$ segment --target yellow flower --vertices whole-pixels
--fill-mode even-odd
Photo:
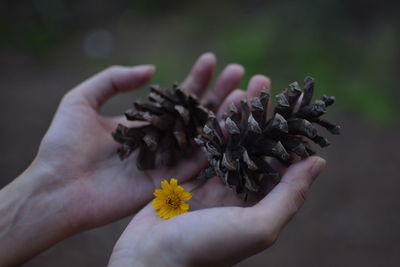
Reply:
[[[157,189],[153,192],[156,197],[152,202],[154,208],[157,212],[157,216],[162,218],[167,219],[171,218],[180,214],[188,212],[189,208],[189,204],[184,202],[192,198],[191,193],[185,192],[183,187],[178,185],[178,181],[172,177],[169,184],[167,180],[163,180],[161,183],[162,189]]]

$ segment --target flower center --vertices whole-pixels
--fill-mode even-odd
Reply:
[[[167,200],[167,204],[171,207],[176,208],[180,206],[180,202],[181,202],[180,198],[176,196],[169,196]]]

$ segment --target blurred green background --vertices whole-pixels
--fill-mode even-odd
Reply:
[[[37,64],[52,66],[55,60],[69,64],[79,62],[79,68],[84,68],[89,73],[111,64],[125,64],[152,63],[159,66],[155,82],[166,84],[181,79],[196,56],[205,51],[212,51],[218,54],[220,65],[233,61],[243,64],[247,70],[247,76],[241,85],[245,85],[249,76],[255,73],[263,73],[272,78],[275,89],[284,87],[293,80],[300,80],[307,75],[314,76],[321,91],[337,96],[341,107],[352,111],[372,124],[385,125],[394,120],[399,110],[396,99],[399,95],[397,88],[397,71],[400,61],[398,1],[391,1],[224,1],[108,1],[102,0],[96,1],[35,0],[31,1],[3,1],[0,5],[0,43],[2,49],[20,49],[32,56]]]
[[[1,0],[0,8],[0,187],[4,186],[20,174],[32,161],[61,98],[67,91],[88,77],[111,65],[155,64],[158,70],[152,82],[167,86],[176,81],[182,81],[193,63],[202,52],[211,51],[217,55],[219,72],[226,64],[234,62],[242,64],[247,72],[240,86],[244,89],[251,75],[260,73],[270,76],[275,94],[294,80],[300,81],[308,74],[316,79],[316,95],[329,94],[337,96],[337,101],[327,115],[328,119],[343,126],[342,135],[333,137],[325,133],[333,145],[317,152],[327,160],[328,168],[315,183],[304,207],[283,232],[275,246],[243,262],[239,266],[319,267],[324,266],[373,266],[398,267],[400,260],[400,214],[398,209],[400,181],[400,163],[398,152],[400,146],[398,73],[400,66],[400,1],[357,1],[353,0],[299,1],[222,0],[184,1],[144,1],[122,0],[118,1],[36,0]],[[112,224],[71,237],[29,262],[25,266],[106,266],[113,245],[131,218],[126,218]],[[107,114],[120,114],[130,106],[135,96],[143,97],[147,90],[115,96],[102,111]]]

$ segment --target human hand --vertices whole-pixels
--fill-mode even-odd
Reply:
[[[40,252],[55,243],[75,233],[111,222],[133,213],[143,207],[151,198],[155,187],[163,178],[176,176],[188,181],[206,164],[206,159],[198,152],[190,159],[186,159],[172,169],[163,167],[148,171],[137,171],[134,155],[123,161],[119,160],[116,151],[119,145],[112,138],[110,133],[115,129],[118,123],[131,124],[123,117],[104,117],[99,114],[100,107],[113,95],[139,88],[150,80],[155,68],[147,65],[134,67],[111,67],[87,80],[66,94],[63,98],[48,131],[42,141],[37,155],[30,167],[20,176],[0,192],[0,217],[4,218],[0,223],[0,264],[18,264]],[[213,101],[218,108],[224,109],[223,101],[238,85],[244,73],[244,69],[240,65],[234,64],[229,65],[224,69],[211,90],[207,90],[214,71],[216,61],[213,54],[207,53],[200,57],[183,83],[182,87],[204,99]],[[38,229],[47,229],[44,233]]]
[[[220,266],[231,265],[259,252],[273,244],[279,233],[304,202],[307,193],[312,183],[325,166],[325,161],[317,157],[312,157],[294,164],[286,171],[281,181],[267,196],[260,194],[249,195],[248,202],[242,202],[231,189],[227,188],[217,176],[209,180],[195,191],[190,201],[191,211],[167,220],[157,217],[150,203],[136,215],[126,229],[115,246],[110,261],[110,266]],[[270,90],[269,80],[265,76],[257,75],[250,80],[247,91],[237,91],[224,102],[237,104],[242,98],[258,96],[261,89]],[[182,184],[187,190],[197,186],[198,181],[192,181]]]
[[[158,166],[153,170],[139,171],[135,164],[135,154],[122,162],[115,153],[120,145],[113,140],[110,133],[114,130],[119,123],[135,126],[136,122],[127,121],[124,115],[112,118],[101,116],[98,112],[101,105],[114,95],[118,93],[136,89],[149,81],[154,71],[154,66],[139,66],[134,68],[118,67],[112,67],[91,78],[70,91],[63,99],[48,132],[42,141],[36,161],[46,166],[53,171],[62,186],[67,198],[74,199],[75,203],[71,204],[71,217],[77,224],[81,224],[84,229],[99,226],[133,213],[144,206],[152,197],[152,193],[161,180],[173,176],[182,177],[182,180],[187,180],[195,176],[203,167],[206,162],[200,152],[196,153],[193,158],[188,159],[173,167]],[[217,79],[214,88],[206,92],[213,74],[216,60],[213,54],[208,53],[201,56],[184,82],[182,87],[203,99],[211,100],[219,107],[227,95],[237,87],[243,75],[244,71],[240,65],[234,64],[228,65]]]
[[[241,201],[218,180],[214,178],[208,182],[206,186],[194,192],[192,204],[196,210],[165,220],[156,216],[150,203],[136,215],[125,230],[115,246],[109,263],[110,267],[127,266],[230,266],[243,260],[273,245],[282,229],[290,220],[302,205],[312,183],[325,166],[325,161],[318,157],[311,157],[293,164],[289,167],[279,184],[266,196],[253,206],[245,207],[232,206],[246,204]],[[212,208],[202,208],[208,206],[221,206]],[[190,188],[189,183],[182,185]]]

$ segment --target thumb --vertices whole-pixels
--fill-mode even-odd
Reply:
[[[154,65],[141,65],[133,67],[113,66],[108,68],[90,78],[79,85],[66,95],[77,100],[84,100],[92,107],[97,110],[106,101],[115,94],[135,89],[147,83],[151,78],[155,70]]]
[[[250,211],[260,224],[259,227],[264,228],[265,234],[276,237],[282,229],[290,220],[300,208],[303,204],[310,188],[316,178],[324,168],[326,164],[325,160],[319,157],[311,157],[305,160],[300,161],[290,166],[284,175],[280,183],[263,199],[256,205],[249,209]]]

